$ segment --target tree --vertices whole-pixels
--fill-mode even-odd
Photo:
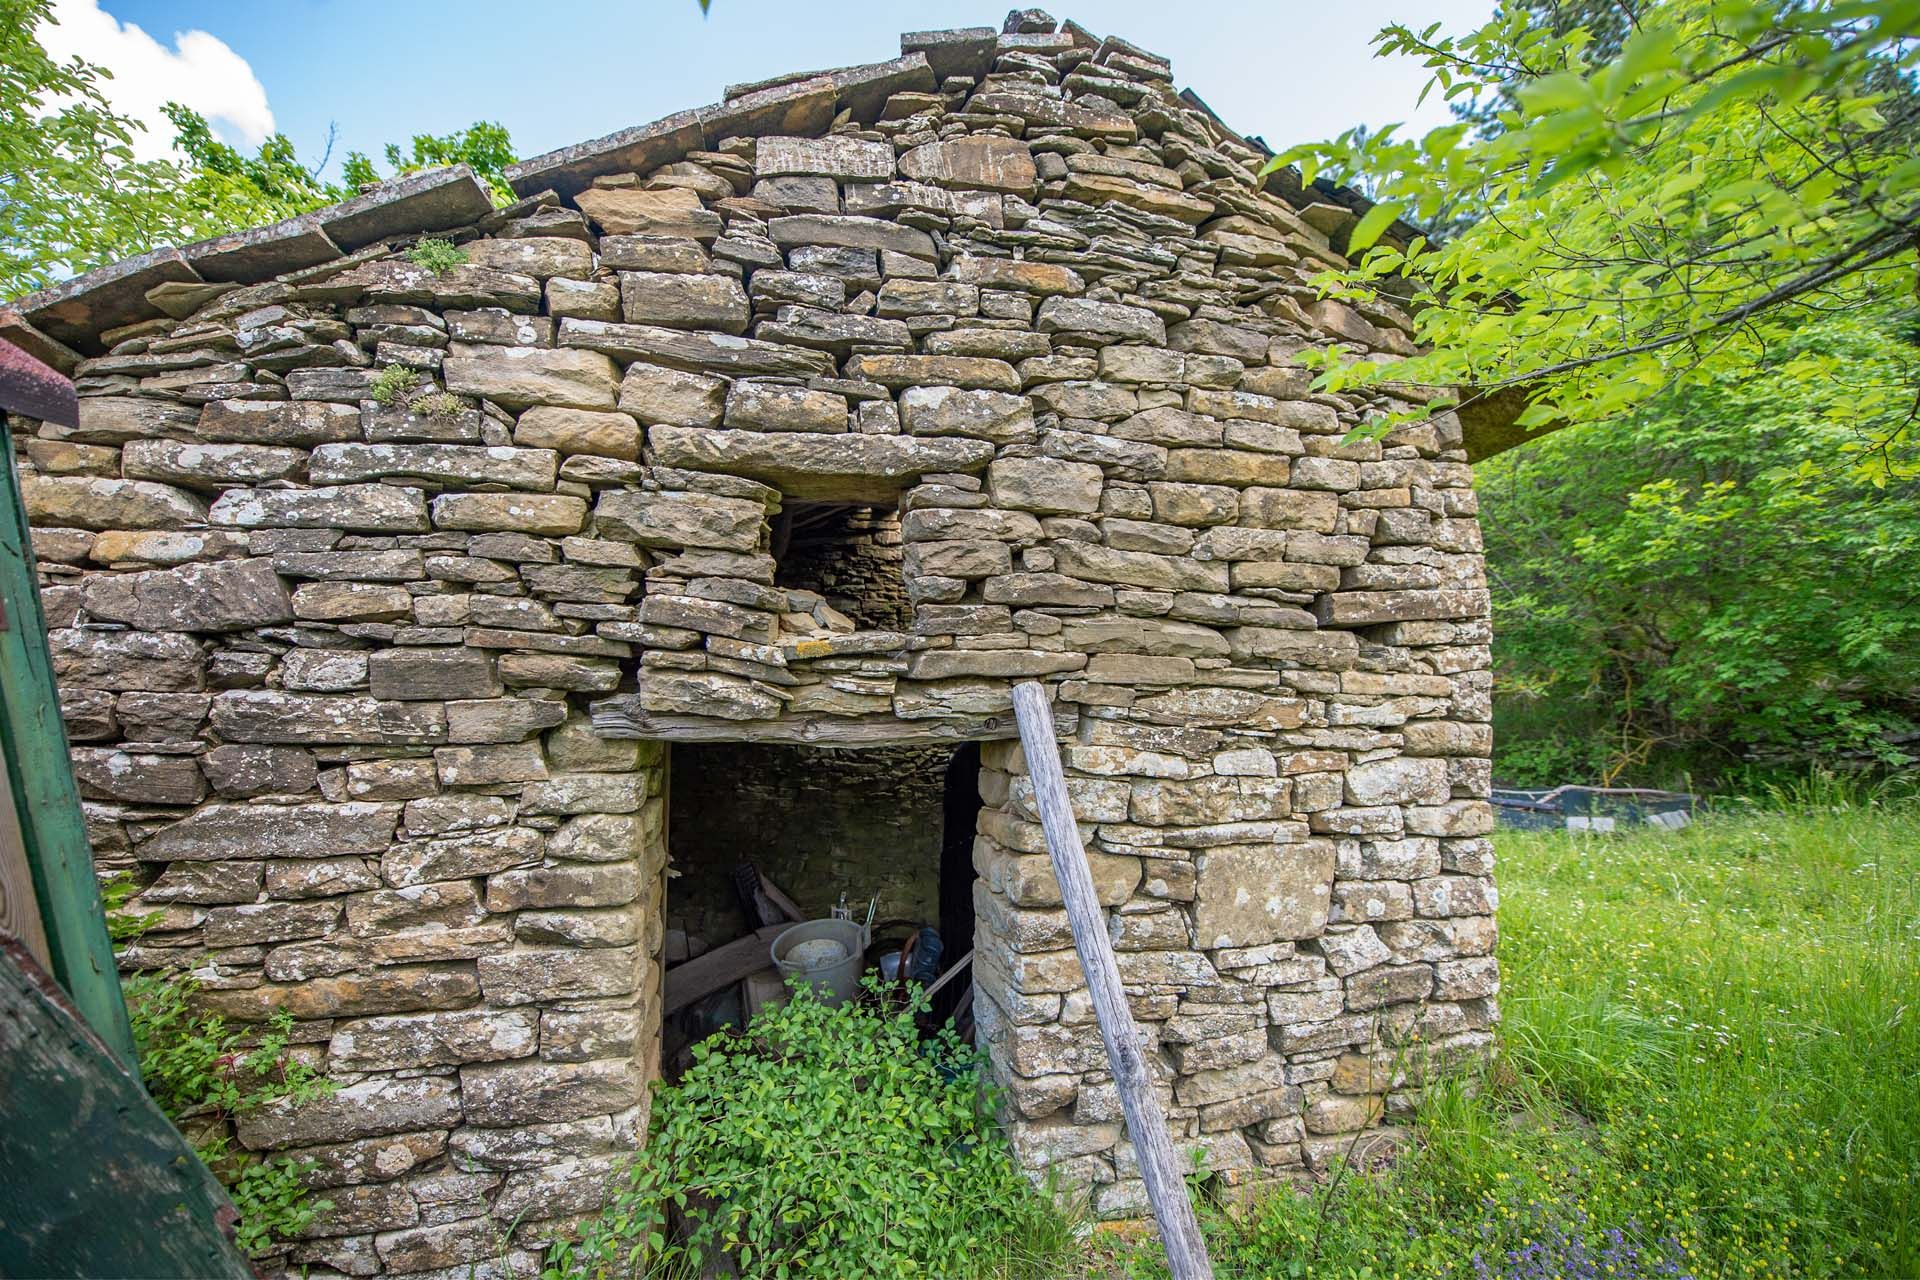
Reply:
[[[1503,782],[1523,785],[1581,781],[1702,782],[1758,764],[1802,770],[1809,761],[1900,766],[1920,752],[1920,678],[1911,659],[1920,641],[1920,461],[1911,445],[1868,474],[1842,461],[1850,443],[1863,436],[1894,438],[1906,408],[1890,400],[1864,420],[1844,389],[1862,380],[1920,392],[1920,310],[1903,306],[1826,318],[1774,343],[1759,366],[1706,373],[1615,421],[1573,427],[1482,463],[1477,470],[1495,614],[1497,771]]]
[[[1507,0],[1496,7],[1496,18],[1523,12],[1529,27],[1547,30],[1564,39],[1577,29],[1586,32],[1588,62],[1617,58],[1637,19],[1636,0]],[[1518,107],[1514,91],[1516,83],[1509,80],[1492,93],[1448,100],[1453,114],[1488,135],[1500,131],[1499,112]]]
[[[60,64],[46,54],[33,35],[47,18],[51,0],[0,0],[0,298],[50,284],[74,266],[91,266],[163,240],[178,228],[179,211],[166,186],[172,165],[134,162],[132,144],[136,123],[113,112],[99,88],[104,72],[79,60]]]
[[[1911,287],[1920,217],[1920,155],[1915,155],[1911,69],[1919,55],[1920,0],[1654,0],[1598,39],[1586,25],[1557,26],[1523,4],[1460,38],[1393,25],[1376,38],[1382,53],[1419,56],[1433,73],[1429,88],[1481,115],[1405,139],[1394,129],[1299,148],[1275,161],[1371,176],[1378,202],[1352,230],[1348,252],[1363,261],[1319,280],[1332,293],[1369,295],[1393,275],[1399,300],[1410,301],[1422,353],[1397,361],[1359,361],[1336,349],[1321,355],[1323,385],[1333,389],[1386,380],[1464,387],[1471,397],[1523,390],[1523,426],[1597,421],[1636,408],[1669,388],[1756,366],[1798,325],[1886,300]],[[1881,379],[1836,388],[1896,435],[1912,431],[1915,418],[1878,412],[1907,389]],[[1396,216],[1418,220],[1446,213],[1465,227],[1443,243],[1377,244]],[[1859,453],[1885,461],[1884,440],[1857,439]]]
[[[385,157],[396,175],[410,174],[427,168],[466,163],[488,184],[496,203],[505,204],[516,198],[504,179],[504,169],[516,160],[507,128],[497,123],[479,121],[464,130],[446,135],[414,135],[407,154],[396,143],[385,147]],[[343,170],[348,185],[357,189],[380,178],[371,161],[361,152],[349,152]]]
[[[320,178],[326,158],[309,168],[285,135],[272,135],[251,156],[219,140],[202,116],[174,102],[165,106],[180,159],[136,162],[132,150],[133,134],[146,126],[113,110],[100,88],[110,73],[79,58],[62,64],[48,56],[34,34],[49,19],[51,0],[0,0],[0,299],[11,298],[66,277],[161,245],[180,244],[278,220],[345,199],[378,176],[364,155],[349,154],[342,184]],[[451,135],[414,135],[406,152],[392,145],[385,151],[397,174],[445,164],[470,163],[502,204],[513,197],[500,174],[515,158],[506,128],[483,121]]]
[[[293,143],[283,134],[273,134],[252,157],[217,139],[204,117],[177,103],[168,102],[162,110],[175,127],[175,148],[186,156],[188,163],[180,167],[184,182],[177,195],[208,222],[228,224],[221,229],[273,222],[345,197],[345,188],[324,182],[300,162]]]

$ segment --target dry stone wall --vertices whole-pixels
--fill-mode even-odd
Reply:
[[[310,1154],[333,1205],[290,1254],[310,1274],[498,1274],[596,1204],[618,1155],[641,1142],[659,1027],[664,742],[731,739],[851,746],[985,739],[976,860],[977,1014],[1022,1163],[1086,1187],[1107,1216],[1145,1207],[1010,723],[1010,681],[1042,678],[1055,696],[1070,790],[1173,1131],[1232,1183],[1324,1167],[1414,1096],[1427,1070],[1480,1053],[1497,1014],[1488,804],[1488,618],[1472,479],[1450,415],[1373,440],[1346,437],[1381,402],[1314,393],[1300,353],[1337,341],[1358,357],[1407,349],[1405,316],[1320,299],[1310,284],[1353,218],[1338,201],[1256,176],[1264,156],[1175,89],[1163,59],[1027,10],[992,29],[906,36],[900,61],[740,89],[725,102],[516,166],[517,205],[489,213],[469,174],[432,174],[282,226],[140,258],[16,304],[0,333],[73,369],[82,398],[78,429],[14,420],[64,706],[100,866],[133,868],[159,926],[122,954],[127,967],[191,971],[211,1006],[245,1022],[290,1013],[299,1047],[343,1084],[335,1097],[244,1119],[244,1147]],[[896,511],[908,626],[864,627],[808,589],[781,585],[772,522],[790,503]],[[436,273],[404,255],[424,230],[458,241],[467,262]],[[410,394],[376,400],[397,367],[420,375]]]
[[[778,525],[775,529],[776,585],[811,589],[861,629],[908,632],[913,629],[913,602],[907,594],[903,569],[904,549],[899,512],[868,507],[835,507],[797,531],[790,526],[784,547]]]

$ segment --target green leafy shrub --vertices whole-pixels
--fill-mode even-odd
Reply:
[[[196,1153],[223,1181],[240,1216],[235,1228],[236,1244],[251,1257],[265,1257],[281,1250],[284,1242],[297,1238],[319,1213],[333,1207],[331,1200],[315,1199],[305,1180],[316,1164],[310,1159],[269,1159],[235,1152],[223,1140],[198,1148]]]
[[[1883,307],[1811,320],[1754,368],[1660,396],[1629,416],[1567,429],[1488,460],[1476,468],[1495,619],[1495,775],[1507,783],[1721,784],[1756,766],[1797,777],[1815,763],[1910,767],[1920,704],[1912,657],[1920,632],[1920,601],[1911,567],[1920,556],[1920,452],[1895,438],[1920,395],[1919,314]],[[1860,384],[1898,390],[1892,401],[1863,395]]]
[[[468,253],[444,238],[422,238],[405,256],[415,264],[422,266],[437,275],[468,262]]]
[[[313,1167],[312,1160],[264,1158],[232,1147],[224,1133],[224,1123],[279,1098],[303,1103],[331,1093],[337,1087],[311,1066],[288,1052],[294,1019],[282,1010],[252,1042],[218,1015],[197,1008],[192,999],[199,985],[188,975],[141,975],[126,978],[123,985],[145,1086],[175,1126],[198,1134],[195,1151],[227,1188],[241,1216],[236,1235],[242,1248],[255,1258],[275,1251],[280,1242],[296,1236],[333,1202],[314,1198],[303,1180]]]
[[[369,395],[378,405],[389,406],[405,403],[409,394],[418,386],[420,379],[419,372],[405,365],[388,365],[379,371],[372,380]]]
[[[923,1043],[913,1021],[923,1004],[893,1013],[867,1006],[826,1007],[801,988],[785,1007],[761,1011],[744,1034],[720,1034],[694,1049],[694,1063],[677,1084],[657,1090],[648,1145],[617,1183],[604,1214],[587,1225],[578,1241],[554,1246],[544,1280],[690,1275],[725,1255],[746,1275],[845,1277],[1056,1275],[1058,1256],[1073,1245],[1072,1227],[1012,1165],[980,1079],[980,1056],[948,1032]]]

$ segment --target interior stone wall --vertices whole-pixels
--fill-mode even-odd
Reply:
[[[672,923],[717,945],[749,931],[730,880],[735,865],[749,860],[813,917],[825,917],[843,892],[863,910],[870,895],[879,895],[878,919],[906,919],[937,927],[945,774],[954,749],[948,745],[844,749],[750,743],[680,744],[672,748],[669,842],[674,870],[666,905]]]
[[[1352,429],[1420,392],[1321,393],[1299,358],[1336,343],[1354,359],[1409,349],[1404,314],[1321,299],[1309,279],[1333,261],[1354,214],[1332,193],[1257,174],[1265,155],[1209,114],[1150,52],[1021,10],[1004,29],[910,34],[897,61],[740,89],[722,103],[515,165],[516,205],[494,211],[465,171],[421,175],[289,223],[119,263],[0,312],[0,332],[74,372],[79,427],[13,420],[74,759],[101,869],[131,869],[157,926],[121,954],[125,966],[193,974],[206,1004],[249,1024],[283,1012],[340,1092],[244,1118],[242,1146],[309,1155],[333,1205],[287,1255],[310,1275],[504,1275],[599,1202],[619,1155],[640,1143],[658,1038],[663,743],[984,744],[975,861],[977,1023],[1022,1164],[1089,1190],[1102,1215],[1145,1208],[1012,729],[1011,682],[1046,681],[1093,873],[1175,1137],[1232,1184],[1317,1170],[1381,1140],[1432,1069],[1480,1055],[1497,1014],[1488,764],[1488,613],[1471,472],[1451,414],[1375,437]],[[786,505],[826,501],[898,511],[905,613],[883,628],[777,579],[772,523]],[[423,231],[458,242],[467,262],[436,272],[406,256]]]
[[[906,590],[903,568],[904,545],[898,511],[868,507],[839,507],[807,527],[782,549],[776,535],[776,585],[814,590],[861,629],[904,632],[913,629],[912,602]]]

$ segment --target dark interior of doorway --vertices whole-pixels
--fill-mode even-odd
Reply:
[[[741,890],[754,880],[740,870],[749,864],[775,897],[789,899],[805,919],[825,918],[843,900],[859,919],[877,898],[871,961],[925,927],[939,933],[942,971],[969,953],[974,942],[973,846],[980,807],[980,750],[976,743],[852,748],[756,743],[681,743],[671,747],[668,838],[672,873],[666,897],[668,967],[730,944],[751,949],[757,903]],[[767,991],[765,976],[720,990],[667,1019],[665,1055],[671,1076],[677,1049],[719,1028],[743,1022]],[[970,974],[959,974],[936,996],[935,1022],[965,1016]]]

